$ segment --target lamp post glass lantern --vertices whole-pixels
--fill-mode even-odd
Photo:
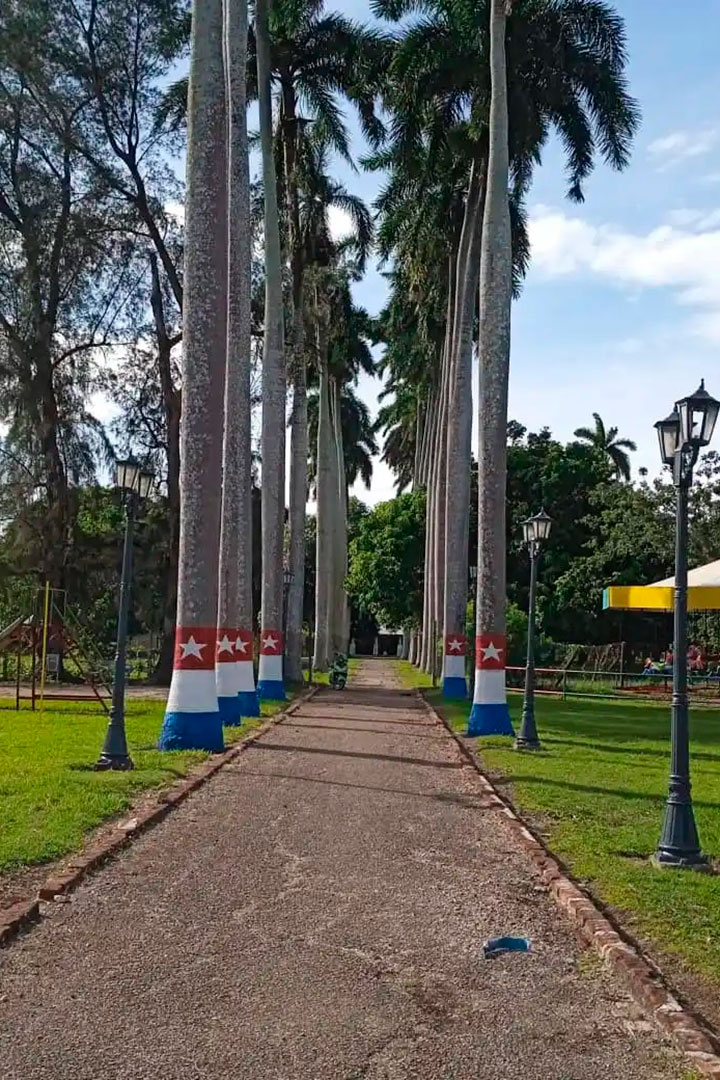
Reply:
[[[541,546],[549,537],[553,521],[542,509],[539,513],[525,520],[522,524],[524,540],[528,547],[530,562],[530,583],[528,613],[527,646],[524,695],[521,728],[514,745],[517,750],[540,750],[534,712],[535,678],[534,649],[535,645],[535,615],[538,566]]]
[[[125,725],[125,687],[127,660],[127,630],[132,563],[132,550],[134,526],[139,501],[148,497],[155,477],[131,458],[116,461],[115,483],[123,499],[125,515],[124,542],[119,596],[115,659],[110,717],[102,752],[95,766],[96,770],[128,770],[134,767],[128,752]]]
[[[707,860],[702,854],[694,816],[691,793],[689,751],[689,726],[687,680],[687,588],[688,566],[688,496],[699,451],[711,441],[720,408],[720,404],[706,392],[703,381],[695,393],[677,402],[671,415],[655,424],[659,439],[661,460],[673,469],[673,481],[676,492],[676,527],[674,601],[673,683],[671,715],[671,757],[668,795],[660,839],[654,858],[658,866],[703,869],[707,867]]]

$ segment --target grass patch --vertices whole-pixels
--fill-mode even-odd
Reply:
[[[108,718],[97,706],[81,703],[54,703],[42,713],[25,708],[16,713],[8,702],[0,706],[0,873],[53,860],[81,847],[86,833],[112,816],[126,811],[142,790],[166,787],[207,756],[204,752],[160,752],[154,748],[164,716],[164,702],[130,700],[127,706],[127,729],[130,753],[137,768],[128,773],[112,772],[96,773],[91,769],[102,748]],[[285,705],[276,703],[262,703],[263,718],[245,721],[242,727],[225,729],[226,744],[232,744]]]
[[[398,672],[403,686],[410,688],[430,688],[432,684],[431,676],[413,666],[411,662],[407,660],[397,660],[397,666]]]
[[[517,753],[506,738],[478,739],[478,749],[487,768],[516,804],[546,835],[550,846],[603,901],[622,911],[623,921],[659,949],[682,960],[686,968],[708,977],[720,986],[720,876],[654,869],[648,860],[659,838],[668,783],[670,719],[669,704],[570,700],[543,697],[536,701],[537,725],[544,750],[537,754]],[[720,714],[714,710],[696,709],[691,712],[691,764],[696,818],[704,853],[720,859]],[[469,703],[444,703],[439,689],[427,691],[428,700],[441,709],[456,731],[466,731]],[[428,687],[431,679],[405,663],[398,665],[404,685]],[[522,695],[510,694],[509,699],[514,725],[519,728]]]

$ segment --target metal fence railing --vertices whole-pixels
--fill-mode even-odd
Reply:
[[[645,673],[552,668],[537,668],[536,673],[536,693],[543,694],[603,698],[610,697],[643,700],[670,700],[672,693],[672,672],[656,673]],[[720,675],[698,673],[688,676],[688,689],[691,699],[711,705],[720,705]],[[521,691],[524,687],[525,667],[508,666],[506,676],[508,689]]]

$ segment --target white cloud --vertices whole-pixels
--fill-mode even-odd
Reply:
[[[705,210],[682,207],[669,211],[667,215],[667,222],[672,225],[696,231],[707,231],[720,226],[720,209]]]
[[[529,226],[534,271],[552,277],[582,274],[593,274],[621,285],[644,288],[667,288],[674,290],[677,303],[697,309],[689,328],[709,342],[720,344],[720,216],[716,210],[694,216],[694,230],[664,223],[646,233],[632,233],[617,225],[595,225],[579,217],[571,217],[560,211],[540,206],[532,212]],[[692,212],[687,211],[685,218],[687,223]]]
[[[702,156],[710,152],[720,142],[720,127],[706,127],[700,129],[685,131],[676,131],[656,139],[649,144],[647,150],[649,156],[657,162],[658,171],[664,171],[686,160]]]

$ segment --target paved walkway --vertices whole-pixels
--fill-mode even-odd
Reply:
[[[684,1075],[680,1062],[637,1017],[622,989],[587,955],[581,957],[562,916],[534,883],[531,869],[497,812],[485,812],[474,772],[413,696],[395,688],[392,663],[369,661],[345,693],[321,692],[85,885],[30,933],[0,954],[0,1075],[6,1080],[215,1080],[479,1080],[668,1080]],[[532,953],[483,960],[483,938],[503,931],[530,936]]]

